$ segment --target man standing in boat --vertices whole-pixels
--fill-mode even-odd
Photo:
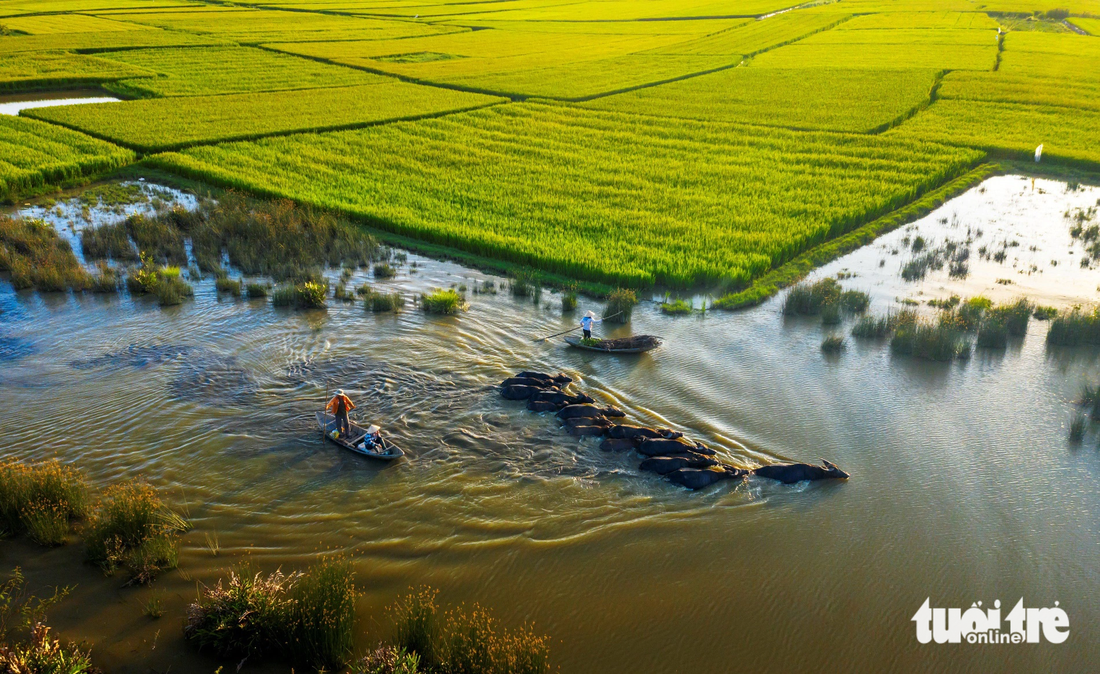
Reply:
[[[350,434],[350,424],[348,413],[350,410],[355,409],[355,404],[344,393],[343,389],[337,389],[334,396],[328,403],[326,407],[326,411],[331,413],[335,416],[336,422],[336,430],[346,437]]]
[[[584,339],[591,339],[591,332],[593,323],[597,323],[602,322],[602,319],[597,319],[592,311],[588,311],[582,319],[581,324]]]

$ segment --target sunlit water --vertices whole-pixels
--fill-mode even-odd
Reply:
[[[618,358],[567,349],[559,340],[532,340],[567,328],[597,302],[582,298],[575,317],[561,317],[559,295],[545,292],[540,307],[508,295],[470,295],[471,310],[457,317],[428,317],[410,306],[400,315],[374,315],[351,303],[316,312],[277,311],[264,302],[219,298],[209,280],[197,283],[195,300],[166,310],[147,300],[19,293],[0,283],[0,455],[34,459],[56,456],[88,470],[97,486],[142,476],[187,510],[196,527],[186,535],[179,568],[156,582],[169,614],[158,622],[140,615],[150,589],[133,590],[79,563],[79,549],[44,550],[6,541],[0,549],[0,566],[24,565],[37,583],[77,582],[75,597],[52,620],[65,636],[93,641],[101,665],[115,672],[212,671],[216,664],[185,647],[178,622],[197,582],[214,582],[230,564],[249,557],[264,568],[295,568],[329,550],[353,559],[362,589],[363,647],[385,636],[383,608],[411,585],[431,584],[445,603],[480,601],[508,625],[529,621],[553,638],[553,658],[563,672],[890,671],[1087,671],[1099,666],[1096,554],[1100,551],[1100,455],[1094,434],[1077,450],[1067,444],[1067,426],[1082,383],[1100,381],[1096,350],[1047,349],[1042,322],[1003,353],[978,353],[968,363],[944,365],[893,358],[885,344],[853,342],[841,357],[823,357],[819,321],[783,318],[779,297],[752,311],[671,318],[644,301],[630,325],[604,334],[650,333],[665,337],[665,347],[641,357]],[[550,417],[501,399],[492,385],[521,368],[568,372],[581,390],[621,407],[634,422],[672,426],[719,449],[730,463],[747,467],[780,460],[832,460],[853,475],[849,481],[788,486],[753,480],[690,493],[638,470],[639,456],[602,453],[593,439],[573,439]],[[1058,646],[919,646],[910,619],[927,596],[935,606],[967,607],[976,600],[1014,604],[1021,595],[1029,606],[1062,605],[1072,620],[1070,641]],[[311,416],[337,385],[357,400],[359,419],[379,423],[407,452],[408,460],[382,467],[322,443]],[[379,285],[407,293],[494,278],[453,264],[410,256],[419,266]],[[879,311],[914,288],[893,276],[875,277],[882,251],[872,246],[832,265],[859,273],[848,285],[870,287]],[[855,263],[872,250],[873,265]],[[930,222],[953,213],[949,203]]]
[[[95,91],[81,90],[74,91],[62,91],[38,92],[19,94],[0,95],[0,114],[7,115],[18,115],[21,110],[46,107],[95,103],[114,102],[122,100],[113,96],[96,95]]]

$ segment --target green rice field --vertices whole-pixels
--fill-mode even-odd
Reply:
[[[916,201],[987,160],[1030,158],[1041,143],[1045,162],[1100,172],[1100,1],[1004,0],[979,6],[962,0],[852,0],[795,7],[777,0],[503,1],[458,4],[415,0],[282,0],[260,4],[180,0],[0,0],[0,91],[14,92],[81,87],[99,87],[125,101],[28,109],[5,124],[5,194],[139,160],[192,178],[342,211],[369,226],[507,263],[611,285],[742,288],[789,259]],[[54,163],[47,168],[42,143],[59,144]]]

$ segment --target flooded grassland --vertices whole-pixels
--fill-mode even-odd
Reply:
[[[783,317],[781,296],[747,312],[665,316],[654,301],[640,304],[630,326],[605,326],[602,335],[660,334],[665,346],[641,357],[613,358],[533,339],[567,329],[598,302],[582,297],[576,314],[562,316],[559,294],[544,291],[539,302],[471,289],[506,285],[502,278],[409,254],[394,279],[378,280],[362,268],[350,280],[411,297],[435,287],[466,286],[470,309],[458,316],[432,316],[414,309],[382,315],[330,299],[327,311],[295,311],[217,293],[213,277],[194,282],[194,299],[167,308],[143,297],[20,293],[0,283],[0,456],[27,459],[59,458],[85,469],[97,485],[142,476],[187,510],[195,528],[185,535],[179,568],[156,581],[168,614],[157,622],[141,616],[140,605],[152,590],[128,588],[81,563],[77,552],[4,542],[0,566],[23,565],[37,583],[78,582],[76,595],[52,621],[65,636],[92,641],[97,661],[111,672],[204,671],[215,663],[185,646],[178,621],[198,582],[213,583],[231,563],[250,557],[263,569],[296,568],[329,551],[344,552],[358,571],[361,615],[374,616],[411,585],[431,584],[448,603],[479,601],[510,625],[529,621],[553,638],[552,656],[563,672],[859,670],[1078,671],[1100,667],[1093,560],[1100,545],[1097,438],[1072,448],[1066,430],[1083,384],[1100,382],[1096,350],[1047,347],[1045,322],[1035,321],[1008,348],[947,365],[896,357],[882,342],[856,341],[839,357],[822,356],[820,320]],[[923,219],[815,272],[815,277],[844,273],[844,285],[871,293],[873,312],[953,294],[1031,298],[1060,308],[1096,300],[1100,269],[1079,263],[1085,248],[1065,213],[1097,203],[1097,189],[1008,176],[991,179]],[[737,467],[828,458],[853,475],[850,481],[784,485],[753,479],[692,493],[638,471],[638,456],[600,452],[597,439],[571,438],[552,415],[535,415],[497,395],[494,384],[520,369],[564,371],[601,403],[614,403],[638,423],[671,427],[708,444]],[[1066,608],[1073,630],[1067,643],[1030,646],[920,646],[909,619],[929,596],[935,606],[967,606],[979,600]],[[322,442],[311,415],[337,385],[358,401],[358,419],[378,423],[408,452],[407,461],[379,467]],[[900,277],[905,264],[950,240],[970,248],[967,277],[950,276],[952,258],[912,282]],[[62,233],[85,222],[60,201],[46,214]],[[386,635],[370,622],[361,647]]]

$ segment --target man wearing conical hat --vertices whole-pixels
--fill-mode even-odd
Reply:
[[[587,311],[582,319],[581,324],[584,339],[591,339],[591,331],[593,323],[597,323],[602,322],[602,319],[597,319],[595,314],[591,311]]]

